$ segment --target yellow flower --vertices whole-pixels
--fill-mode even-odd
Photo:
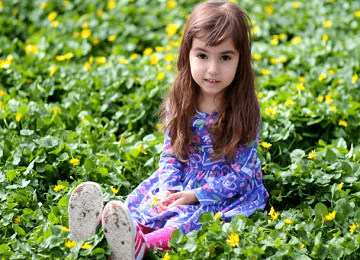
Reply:
[[[95,60],[96,62],[100,64],[104,64],[106,62],[106,58],[104,57],[97,57]]]
[[[272,146],[272,144],[268,143],[263,141],[261,144],[261,146],[265,147],[263,148],[268,148]]]
[[[18,113],[16,115],[16,121],[20,121],[23,115]]]
[[[282,197],[281,190],[277,198],[277,199],[281,199]]]
[[[5,91],[1,89],[0,90],[0,97],[1,97],[7,94],[6,91]]]
[[[266,12],[268,15],[272,15],[274,11],[274,8],[271,6],[265,5],[264,8]]]
[[[261,68],[261,73],[264,75],[269,75],[273,72],[267,70],[263,68],[262,70]]]
[[[298,83],[295,85],[298,91],[306,90],[305,89],[305,88],[303,84],[302,83]]]
[[[153,207],[154,205],[154,203],[150,203],[150,207]]]
[[[170,260],[171,258],[171,256],[167,253],[166,253],[163,258],[163,260]]]
[[[88,119],[83,119],[81,120],[84,124],[85,123],[89,122]]]
[[[85,62],[84,64],[86,72],[87,71],[92,71],[92,69],[89,63],[90,62]]]
[[[324,216],[323,222],[324,221],[330,221],[334,219],[335,219],[336,211],[332,211],[334,212],[327,214],[329,215]]]
[[[158,80],[162,80],[164,77],[164,72],[162,72],[158,74],[157,77]]]
[[[111,187],[112,192],[115,194],[117,194],[119,190],[113,187]]]
[[[74,247],[78,244],[77,243],[76,241],[71,241],[69,240],[65,242],[65,247],[69,248],[73,248]]]
[[[284,223],[288,224],[292,224],[294,222],[291,220],[287,219],[283,221]]]
[[[92,247],[92,245],[90,244],[85,243],[81,248],[86,250]]]
[[[143,153],[143,154],[147,154],[146,150],[142,148],[142,143],[139,143],[137,150]]]
[[[56,185],[53,190],[56,192],[57,192],[63,189],[64,188],[66,187],[63,185]]]
[[[20,224],[21,222],[21,217],[19,216],[17,216],[14,221],[15,224]]]
[[[278,45],[279,41],[278,39],[272,39],[271,42],[272,45]]]
[[[227,242],[230,246],[235,247],[239,242],[239,235],[236,233],[232,233],[234,234],[229,235],[229,240],[228,238]]]
[[[35,45],[27,45],[25,48],[26,54],[28,55],[33,54],[38,52],[38,47]]]
[[[354,84],[358,79],[358,75],[356,74],[354,74],[352,78],[352,84]]]
[[[327,78],[327,74],[323,73],[325,74],[320,74],[319,77],[319,81],[323,81],[322,80]]]
[[[81,27],[84,29],[87,29],[89,26],[89,22],[84,23]]]
[[[98,38],[93,38],[91,42],[92,42],[93,45],[98,45],[100,43],[100,39]]]
[[[338,189],[341,190],[344,184],[343,182],[339,184],[338,185]]]
[[[315,150],[312,150],[310,155],[307,157],[310,159],[314,159],[317,155]]]
[[[357,226],[356,226],[354,222],[351,226],[350,224],[350,230],[349,231],[351,234],[355,232],[353,231],[355,231]]]
[[[65,55],[58,55],[54,58],[58,61],[62,61],[66,59]]]
[[[323,35],[322,40],[323,41],[325,42],[328,41],[329,37],[328,35]]]
[[[138,77],[137,77],[134,79],[138,82],[140,82],[142,80]]]
[[[290,41],[294,44],[301,44],[302,42],[302,38],[299,36],[297,36],[295,37]]]
[[[81,32],[81,37],[84,38],[89,38],[92,32],[90,29],[83,29]]]
[[[153,197],[153,199],[155,202],[159,199],[157,197]]]
[[[154,65],[158,64],[157,55],[156,54],[152,54],[150,58],[150,64]]]
[[[63,4],[65,6],[69,5],[71,3],[68,1],[64,1]]]
[[[290,99],[286,101],[285,104],[286,106],[291,105],[293,105],[295,103]]]
[[[43,9],[48,5],[46,3],[42,3],[40,6],[41,9]]]
[[[255,34],[259,32],[260,28],[259,26],[256,26],[252,27],[252,31],[254,35]]]
[[[267,107],[265,110],[265,113],[268,115],[275,115],[277,111],[276,108]]]
[[[108,40],[112,42],[113,41],[116,39],[116,35],[112,35],[108,37]]]
[[[65,232],[69,232],[70,230],[66,227],[63,226],[61,229],[61,231]]]
[[[263,98],[263,93],[261,92],[259,92],[257,96],[259,99]]]
[[[53,21],[51,25],[52,25],[53,29],[54,28],[58,27],[59,23],[58,21]]]
[[[70,161],[71,164],[72,162],[73,166],[78,166],[79,164],[79,160],[75,158],[72,158]]]
[[[264,164],[266,165],[261,169],[265,171],[266,171],[266,170],[268,166],[268,164]]]
[[[164,47],[166,51],[167,50],[168,51],[172,49],[172,46],[168,45]]]
[[[173,9],[177,6],[177,2],[175,0],[171,0],[167,2],[167,8],[169,9]]]
[[[116,4],[114,0],[109,0],[107,6],[108,9],[110,10],[115,8]]]
[[[304,244],[300,244],[299,247],[301,248],[305,248],[305,245]]]
[[[78,31],[74,31],[73,33],[73,37],[76,38],[78,38],[80,35]]]
[[[322,25],[324,26],[322,27],[331,27],[332,25],[332,21],[326,21],[325,22],[324,21]]]
[[[328,73],[331,74],[335,74],[335,71],[330,69],[329,71],[328,69]]]
[[[89,57],[89,63],[92,64],[94,59],[92,55]]]
[[[138,55],[139,54],[134,53],[136,54],[132,54],[130,57],[130,59],[136,59]]]
[[[325,95],[325,100],[327,103],[331,103],[332,99],[332,95],[334,95],[332,93],[328,95]]]
[[[103,16],[104,12],[104,11],[100,9],[101,10],[97,10],[97,15],[100,20]]]
[[[143,55],[148,56],[146,55],[150,55],[153,51],[153,49],[151,48],[146,48],[143,53]]]
[[[53,75],[57,70],[56,66],[52,66],[52,68],[49,75],[51,76],[49,77],[53,76]]]
[[[271,58],[270,62],[273,64],[277,64],[278,61],[274,58]]]
[[[280,214],[280,212],[273,212],[275,213],[271,214],[271,217],[274,222],[278,217]]]
[[[0,109],[4,109],[3,103],[0,101]]]
[[[48,16],[48,21],[52,21],[56,18],[57,14],[57,12],[51,12]]]
[[[354,14],[356,17],[360,17],[360,11],[355,11]]]
[[[221,212],[217,212],[214,217],[215,220],[219,220],[217,219],[221,216]]]
[[[164,57],[165,60],[170,62],[174,61],[175,58],[173,54],[171,53],[167,53],[169,54],[165,54]]]
[[[127,62],[127,60],[122,58],[118,60],[120,61],[119,62],[122,64],[126,64]]]
[[[61,110],[57,107],[55,107],[54,110],[54,114],[56,115],[61,114]]]
[[[259,54],[254,54],[253,57],[254,60],[259,60],[263,57]]]
[[[345,121],[344,120],[340,120],[339,123],[340,126],[348,127],[348,123]]]
[[[300,77],[299,80],[303,83],[305,83],[307,81],[305,77]]]
[[[179,27],[177,24],[168,24],[165,30],[167,35],[169,38],[173,37],[176,33]]]
[[[292,7],[295,9],[299,8],[300,4],[297,2],[293,2]]]
[[[158,52],[160,52],[164,51],[164,47],[158,46],[154,48],[156,49],[155,50]]]
[[[279,39],[284,40],[286,39],[286,34],[280,34],[279,37]]]
[[[335,106],[331,106],[331,110],[334,111],[336,111],[336,107]]]

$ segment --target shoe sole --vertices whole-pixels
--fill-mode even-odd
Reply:
[[[68,209],[69,215],[69,224],[71,236],[70,239],[78,242],[92,237],[95,235],[96,229],[102,216],[103,206],[103,194],[101,188],[97,183],[93,182],[84,182],[76,187],[70,198]]]
[[[135,236],[136,228],[134,224],[133,220],[125,204],[119,201],[111,201],[105,206],[102,219],[102,223],[105,236],[112,251],[115,260],[135,260]]]

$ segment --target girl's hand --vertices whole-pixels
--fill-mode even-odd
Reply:
[[[163,204],[166,199],[167,199],[169,195],[173,194],[173,192],[166,190],[165,190],[159,194],[159,200],[155,202],[155,206],[156,206],[159,212],[160,213],[166,210],[166,205]]]
[[[163,202],[162,206],[168,209],[177,205],[191,205],[199,203],[199,202],[194,193],[195,192],[189,191],[184,191],[173,194],[172,194]]]

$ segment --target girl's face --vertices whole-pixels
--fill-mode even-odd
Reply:
[[[234,46],[231,38],[226,39],[219,45],[214,47],[208,46],[205,48],[205,38],[197,38],[193,37],[192,47],[189,54],[191,73],[194,80],[200,87],[202,97],[206,99],[213,98],[231,84],[235,76],[239,60],[239,53]]]

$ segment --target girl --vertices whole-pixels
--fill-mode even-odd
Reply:
[[[251,33],[250,20],[246,13],[234,4],[227,2],[207,1],[196,6],[187,22],[179,51],[177,65],[179,72],[175,79],[170,91],[161,108],[161,116],[165,128],[164,148],[160,158],[159,169],[130,193],[124,203],[117,201],[112,201],[107,204],[102,215],[102,223],[105,235],[116,259],[141,259],[148,248],[153,249],[154,245],[163,249],[169,249],[168,242],[174,229],[181,229],[184,234],[200,229],[199,214],[208,211],[215,213],[219,212],[227,222],[237,215],[242,214],[249,217],[256,209],[263,210],[269,195],[262,182],[261,165],[257,155],[257,149],[260,133],[260,107],[255,95],[254,76],[251,64]],[[94,235],[96,226],[102,211],[102,198],[101,189],[96,183],[85,183],[76,188],[70,200],[69,208],[70,228],[74,238],[80,240]],[[86,200],[92,200],[92,204],[86,204]],[[82,225],[87,228],[77,228]]]

